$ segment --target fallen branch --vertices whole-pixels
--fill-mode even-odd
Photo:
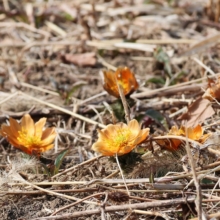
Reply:
[[[122,211],[130,209],[143,209],[157,207],[161,207],[165,206],[185,204],[194,202],[195,198],[195,196],[193,196],[187,199],[184,198],[178,199],[165,200],[158,202],[150,202],[131,204],[122,205],[110,206],[105,208],[105,211],[108,212]],[[84,216],[96,214],[101,214],[101,211],[98,207],[97,209],[89,210],[85,210],[68,214],[65,214],[57,216],[53,216],[36,218],[32,219],[33,220],[58,220],[71,219],[75,217],[79,217]]]

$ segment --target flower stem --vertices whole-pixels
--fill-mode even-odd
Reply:
[[[129,123],[130,119],[130,115],[127,102],[124,94],[122,86],[117,82],[117,84],[121,100],[124,108],[125,114],[125,118],[127,123]]]
[[[116,154],[116,161],[121,174],[122,178],[124,182],[125,187],[127,191],[128,195],[130,195],[130,193],[127,186],[126,181],[123,174],[121,167],[119,162],[117,152]]]

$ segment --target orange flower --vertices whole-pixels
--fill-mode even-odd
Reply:
[[[115,72],[111,71],[104,71],[104,84],[103,86],[106,91],[111,95],[112,95],[118,98],[120,97],[120,94],[119,94],[117,82],[122,87],[124,94],[124,95],[128,95],[134,92],[138,88],[138,84],[134,75],[130,70],[129,68],[125,67],[119,67]]]
[[[93,144],[92,149],[95,151],[100,153],[105,156],[110,156],[127,154],[128,153],[145,140],[149,134],[149,128],[146,128],[141,130],[139,123],[134,119],[128,123],[128,125],[121,122],[117,124],[113,125],[113,124],[108,125],[105,129],[99,130],[99,137],[97,142]]]
[[[163,148],[165,148],[165,149],[170,151],[174,151],[178,149],[181,143],[181,140],[177,139],[169,139],[165,138],[167,139],[156,140],[156,143]],[[170,130],[168,134],[166,135],[173,135],[180,136],[182,134],[179,129],[175,126],[173,126]]]
[[[53,142],[55,138],[56,134],[55,129],[54,127],[43,130],[43,128],[46,122],[46,118],[42,118],[37,122],[34,125],[34,122],[30,116],[29,114],[24,114],[19,124],[15,119],[11,118],[9,119],[10,125],[3,124],[1,127],[0,134],[8,140],[10,144],[26,153],[31,155],[32,154],[38,155],[42,152],[46,151],[52,148],[53,146]]]
[[[211,134],[207,134],[203,135],[203,131],[201,125],[197,125],[197,126],[193,128],[191,127],[186,128],[183,126],[179,129],[175,126],[172,127],[168,134],[169,135],[184,136],[195,141],[197,141],[200,143],[204,143]],[[182,142],[181,140],[171,138],[173,139],[158,140],[155,142],[159,145],[164,148],[168,150],[173,151],[178,150]]]
[[[204,136],[203,131],[203,130],[201,126],[202,125],[197,125],[196,127],[192,128],[193,127],[186,128],[183,126],[179,129],[180,133],[184,136],[189,138],[190,139],[197,141],[200,143],[204,143],[211,134],[205,134]]]

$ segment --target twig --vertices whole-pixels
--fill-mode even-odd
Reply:
[[[22,182],[26,183],[26,184],[39,190],[47,193],[47,194],[59,196],[59,197],[68,199],[72,200],[76,200],[77,201],[82,200],[75,197],[66,195],[51,191],[51,190],[40,188],[42,187],[36,186],[36,185],[25,180],[23,178],[18,174],[20,177],[21,178],[22,178]],[[83,202],[90,204],[94,204],[99,205],[96,202],[86,201]]]
[[[190,196],[192,197],[186,198],[188,199],[182,198],[167,200],[160,201],[154,202],[149,202],[132,204],[120,205],[114,206],[110,206],[105,208],[105,211],[108,212],[122,211],[130,209],[142,209],[160,207],[169,206],[171,205],[176,206],[182,204],[191,203],[195,200],[195,196]],[[91,215],[98,214],[102,213],[100,209],[94,209],[92,210],[85,210],[78,212],[71,213],[69,214],[65,214],[58,216],[41,217],[32,219],[33,220],[59,220],[70,219],[75,217]]]
[[[213,219],[211,218],[217,219],[217,217],[220,217],[220,212],[219,212],[217,213],[216,213],[208,215],[207,216],[208,219]],[[192,218],[189,220],[199,220],[199,218],[197,217],[196,218]]]
[[[108,199],[108,192],[105,192],[105,198],[103,202],[102,202],[100,206],[101,214],[101,220],[107,220],[106,217],[105,213],[105,209],[106,203]]]
[[[159,216],[167,220],[171,219],[164,213],[163,214],[159,212],[155,211],[150,211],[136,210],[132,210],[132,212],[145,215],[155,216],[155,217]]]
[[[45,21],[46,26],[50,29],[56,34],[61,36],[64,37],[67,35],[66,31],[65,31],[62,29],[57,25],[51,22],[47,21]]]
[[[188,133],[187,129],[185,129],[186,136],[187,136],[186,140],[186,144],[185,146],[187,153],[187,154],[191,169],[194,182],[196,189],[197,197],[195,201],[196,209],[197,207],[198,219],[201,220],[205,220],[206,218],[204,214],[203,215],[202,204],[202,199],[201,188],[197,176],[195,168],[194,162],[190,148],[189,144]]]
[[[80,101],[79,105],[82,105],[95,99],[101,96],[105,96],[107,93],[105,90],[104,92],[97,94],[88,98],[84,100]]]
[[[45,186],[56,185],[88,185],[86,186],[93,184],[122,184],[125,182],[121,179],[93,179],[95,180],[87,181],[76,181],[56,182],[35,182],[32,184]],[[145,183],[145,184],[149,183],[149,187],[160,190],[166,190],[175,189],[175,190],[179,189],[183,189],[186,185],[182,184],[155,184],[150,183],[150,179],[148,178],[141,178],[137,179],[126,179],[126,183],[130,183],[134,184]],[[192,176],[192,173],[185,173],[187,174],[183,174],[176,176],[167,176],[153,179],[157,183],[161,183],[173,181],[179,179],[188,177]],[[17,186],[26,185],[25,183],[11,183],[10,185],[14,186],[15,185]],[[198,171],[197,174],[203,174],[209,172],[208,170],[201,170],[203,171]],[[220,166],[217,167],[210,171],[213,172],[220,170]],[[83,163],[76,166],[74,166],[74,168],[70,168],[72,171],[72,169],[77,168],[83,164]],[[64,174],[70,171],[65,171],[61,173]],[[62,175],[57,173],[56,178],[58,175]]]
[[[201,61],[195,57],[191,58],[195,61],[201,66],[208,72],[213,76],[216,76],[216,74],[207,66],[203,63],[201,62],[203,61]]]
[[[50,33],[40,29],[38,29],[26,23],[20,22],[1,22],[0,24],[0,28],[5,27],[15,27],[24,28],[30,31],[38,33],[44,35],[45,37],[49,37],[50,35]]]
[[[130,115],[127,103],[123,90],[122,86],[118,83],[117,78],[116,80],[118,89],[120,96],[124,109],[125,114],[125,118],[127,122],[127,124],[129,123],[130,119]]]
[[[149,45],[145,44],[135,43],[122,42],[120,43],[115,43],[113,46],[117,48],[122,48],[127,49],[138,50],[148,52],[154,52],[155,48],[156,50],[156,45],[150,44]]]
[[[104,156],[97,156],[97,157],[90,159],[84,162],[74,166],[65,170],[64,171],[53,176],[52,179],[54,179],[54,178],[59,176],[62,175],[66,174],[66,173],[71,171],[75,169],[76,171],[79,167],[92,162],[101,158],[102,157]]]
[[[132,94],[131,97],[132,98],[145,98],[153,95],[158,93],[159,92],[173,89],[174,88],[179,88],[183,86],[199,82],[203,80],[207,80],[207,77],[202,77],[200,78],[195,80],[191,80],[187,82],[182,83],[170,86],[152,90],[153,91],[149,91],[149,90],[144,92]],[[218,76],[220,76],[220,73],[216,74],[214,75],[216,76],[211,76],[208,78],[214,78]]]
[[[91,198],[99,196],[105,194],[103,193],[97,193],[92,195],[91,195],[79,200],[75,202],[65,206],[59,209],[50,215],[50,216],[54,216],[55,215],[59,212],[71,207],[79,203]]]
[[[50,107],[58,110],[62,112],[64,112],[74,117],[84,121],[92,124],[97,125],[101,128],[105,128],[106,126],[102,124],[85,117],[76,113],[73,113],[73,112],[63,108],[51,103],[48,103],[44,101],[39,99],[26,94],[22,92],[18,92],[25,97],[27,97],[42,104],[46,105]]]
[[[33,191],[5,191],[0,190],[0,194],[9,195],[32,195],[47,194],[47,192],[41,191],[40,190],[38,191],[35,190]],[[69,193],[76,192],[74,193],[85,192],[93,192],[98,191],[98,187],[97,189],[95,188],[83,188],[81,189],[75,189],[59,190],[53,190],[53,192],[62,193]]]
[[[42,87],[32,85],[24,82],[19,82],[20,85],[24,87],[29,88],[40,91],[46,93],[56,96],[60,96],[58,93],[58,92],[51,91],[46,89],[40,88]]]
[[[81,42],[74,41],[76,42],[70,41],[47,41],[43,42],[39,41],[41,42],[30,42],[32,43],[27,42],[11,43],[0,44],[0,48],[15,47],[26,47],[30,49],[32,47],[37,47],[54,46],[61,46],[76,45],[80,43]]]
[[[130,195],[130,193],[127,186],[126,181],[123,174],[121,167],[119,162],[117,153],[116,152],[116,156],[115,156],[118,167],[120,171],[120,173],[124,182],[125,187],[127,191],[128,195]]]
[[[117,120],[113,110],[111,106],[106,102],[104,100],[103,104],[107,109],[110,113],[112,117],[112,123],[115,124],[116,124]]]
[[[18,95],[18,92],[16,92],[10,95],[6,98],[1,101],[0,100],[0,105],[4,103],[5,102],[6,102],[14,97]]]
[[[97,55],[99,62],[101,62],[103,66],[107,67],[107,68],[112,70],[115,71],[117,70],[117,68],[110,64],[105,61],[104,58],[102,58],[98,53]]]

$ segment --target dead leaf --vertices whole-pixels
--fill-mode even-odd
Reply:
[[[72,63],[78,66],[93,66],[95,65],[97,60],[95,56],[95,53],[93,52],[89,53],[77,54],[66,54],[62,56],[62,58],[64,61],[65,62]]]
[[[208,87],[203,96],[202,97],[211,101],[213,101],[215,99],[218,101],[220,101],[220,78],[219,78],[215,81],[211,79],[208,79]]]
[[[190,105],[189,104],[188,110],[187,112],[181,115],[178,119],[179,120],[185,120],[185,126],[187,127],[194,126],[205,121],[205,119],[209,118],[210,117],[215,113],[211,105],[211,102],[208,100],[204,99],[201,97],[200,97]]]

